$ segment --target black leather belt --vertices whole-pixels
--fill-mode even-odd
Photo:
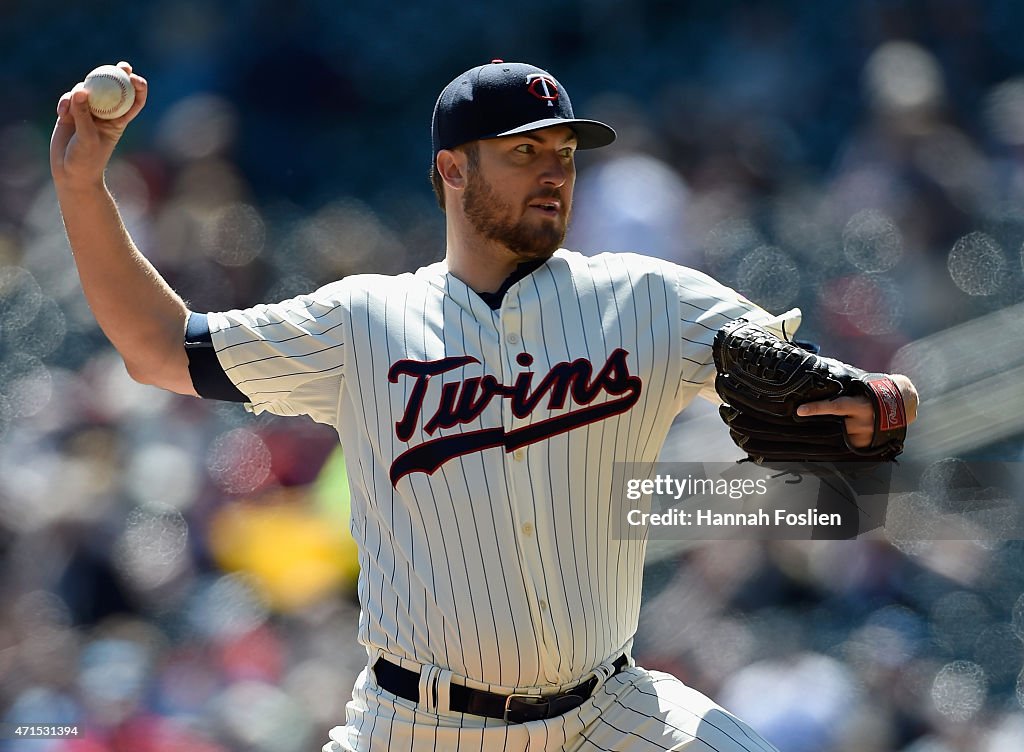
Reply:
[[[500,719],[510,723],[521,723],[555,717],[582,705],[592,694],[598,683],[598,677],[594,676],[576,686],[558,694],[552,695],[499,694],[451,683],[449,707],[452,711]],[[378,686],[402,698],[419,703],[419,673],[401,667],[380,657],[373,667]],[[629,662],[624,653],[612,663],[614,670],[612,675],[619,673]]]

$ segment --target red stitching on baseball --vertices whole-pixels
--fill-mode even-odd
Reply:
[[[95,108],[96,113],[107,113],[114,112],[123,103],[127,96],[127,88],[122,80],[115,76],[107,73],[92,76],[92,80],[101,79],[111,79],[116,83],[121,92],[121,97],[115,105],[107,108]]]

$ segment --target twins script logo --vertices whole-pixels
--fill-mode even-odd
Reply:
[[[621,348],[614,351],[596,374],[590,360],[583,358],[557,364],[533,387],[534,371],[522,371],[511,385],[502,384],[492,375],[476,376],[442,385],[437,407],[429,418],[422,408],[432,378],[470,364],[480,364],[479,360],[470,356],[448,357],[433,361],[399,360],[391,366],[387,379],[395,385],[402,376],[412,377],[413,383],[403,416],[396,424],[396,437],[404,442],[410,440],[421,420],[424,434],[432,435],[439,429],[474,422],[495,397],[509,400],[512,413],[518,419],[528,418],[547,396],[546,410],[561,410],[568,400],[580,408],[508,431],[501,426],[476,430],[430,439],[410,448],[394,460],[389,472],[392,483],[413,472],[433,473],[449,459],[490,448],[503,447],[508,452],[571,430],[624,412],[636,403],[642,390],[641,377],[630,374],[627,362],[628,351]],[[518,364],[528,369],[534,357],[524,352],[516,356]],[[594,404],[602,393],[614,398]]]

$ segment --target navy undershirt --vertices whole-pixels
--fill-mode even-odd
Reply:
[[[234,385],[223,370],[214,348],[206,314],[191,312],[187,324],[184,344],[188,360],[190,377],[197,393],[203,398],[237,402],[250,402],[249,398]],[[511,286],[531,273],[545,263],[544,259],[520,263],[514,272],[507,278],[496,292],[477,294],[493,311],[499,309],[506,293]]]
[[[503,283],[497,291],[492,293],[478,293],[478,296],[493,310],[498,310],[502,303],[503,298],[512,285],[524,278],[545,263],[546,260],[535,260],[521,263],[516,268]]]
[[[188,367],[193,386],[198,394],[203,398],[245,403],[251,401],[228,378],[216,355],[212,341],[207,314],[192,312],[189,316],[186,328],[184,345],[188,359]]]

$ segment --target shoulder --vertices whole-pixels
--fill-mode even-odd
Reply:
[[[340,280],[325,285],[311,295],[325,302],[331,301],[343,304],[349,304],[360,299],[377,299],[406,294],[415,290],[425,288],[436,275],[425,271],[431,267],[425,267],[414,272],[408,272],[395,275],[389,275],[365,273],[350,275]]]
[[[635,283],[645,280],[650,281],[654,278],[661,279],[671,286],[678,286],[682,282],[688,282],[719,285],[711,277],[699,271],[658,258],[634,252],[606,251],[589,256],[573,250],[560,249],[553,257],[551,263],[561,265],[575,275],[590,275],[599,278]]]

